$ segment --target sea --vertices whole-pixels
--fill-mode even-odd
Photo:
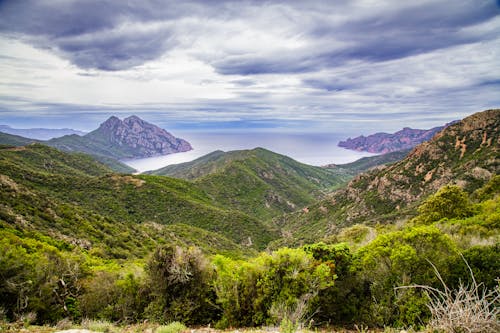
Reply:
[[[170,165],[191,161],[216,150],[229,151],[235,150],[250,149],[261,147],[292,158],[303,163],[316,166],[323,166],[329,164],[340,164],[352,162],[362,157],[376,155],[371,153],[353,151],[338,147],[336,144],[347,137],[329,133],[280,133],[258,132],[226,132],[222,133],[204,132],[184,132],[175,134],[191,143],[193,150],[185,152],[155,157],[122,161],[140,172],[155,170]]]

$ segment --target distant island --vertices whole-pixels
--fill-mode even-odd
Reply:
[[[337,146],[352,150],[384,154],[386,153],[410,149],[421,143],[429,140],[437,133],[454,122],[441,126],[432,128],[427,130],[423,129],[414,129],[406,127],[399,131],[391,134],[382,132],[373,134],[366,137],[362,135],[354,138],[353,139],[349,138],[347,140],[339,142]]]

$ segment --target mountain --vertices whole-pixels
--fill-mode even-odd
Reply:
[[[204,237],[200,242],[207,245],[210,239],[230,248],[254,250],[263,248],[278,235],[275,229],[239,211],[214,205],[212,199],[205,192],[189,182],[166,177],[119,175],[83,154],[68,154],[40,144],[21,147],[0,147],[1,193],[0,218],[12,228],[35,231],[59,240],[77,244],[83,244],[91,249],[105,246],[108,256],[118,257],[148,252],[159,239],[157,233],[168,239],[181,237],[162,233],[166,230],[173,230],[173,226],[187,225],[186,234],[191,230],[203,230],[195,232]],[[192,237],[190,242],[196,242],[196,237]],[[123,242],[120,246],[112,244]]]
[[[36,128],[22,129],[13,128],[6,125],[0,125],[0,132],[20,136],[27,138],[35,139],[40,140],[48,140],[54,138],[60,137],[66,135],[70,135],[74,134],[82,136],[86,133],[81,131],[65,128],[61,129]]]
[[[99,128],[83,136],[71,135],[49,140],[46,144],[65,151],[76,151],[83,152],[95,155],[107,156],[118,160],[151,157],[187,151],[192,149],[191,145],[186,141],[175,137],[168,132],[135,116],[125,118],[123,121],[116,117],[112,116],[98,127]]]
[[[415,148],[402,160],[381,169],[376,169],[356,177],[346,187],[335,192],[326,198],[302,210],[274,220],[278,227],[282,228],[284,234],[290,235],[288,242],[306,242],[334,234],[341,228],[360,223],[395,223],[415,214],[415,208],[423,199],[443,186],[452,183],[460,186],[470,193],[484,184],[494,175],[500,172],[500,108],[477,113],[447,127],[436,135],[429,141],[421,144]]]
[[[269,219],[280,214],[293,211],[311,203],[325,195],[325,193],[344,184],[352,177],[343,171],[329,170],[300,163],[286,156],[278,154],[262,148],[256,148],[251,150],[243,150],[227,152],[216,151],[191,162],[168,166],[150,173],[192,180],[197,186],[206,192],[218,203],[244,212],[261,219]]]
[[[378,133],[367,136],[359,136],[353,139],[349,138],[345,141],[339,142],[337,146],[352,150],[369,152],[374,153],[385,153],[402,150],[410,149],[423,142],[429,140],[437,133],[450,124],[433,128],[428,130],[414,129],[407,127],[397,132],[391,134],[387,133]]]

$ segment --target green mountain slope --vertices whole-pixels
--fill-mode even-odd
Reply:
[[[91,156],[96,160],[107,166],[116,172],[129,173],[135,172],[136,170],[113,158],[109,157],[110,155],[100,151],[97,147],[87,140],[75,134],[47,141],[44,141],[26,138],[19,136],[0,132],[0,145],[13,146],[19,146],[17,147],[28,145],[34,143],[42,143],[59,149],[68,152],[81,152],[86,153]]]
[[[500,169],[500,110],[496,109],[477,113],[446,128],[431,140],[416,147],[405,159],[379,170],[375,170],[358,176],[346,187],[337,191],[328,197],[302,210],[283,217],[275,221],[285,234],[290,235],[288,242],[306,242],[337,233],[340,228],[360,223],[397,222],[415,214],[415,208],[423,199],[443,186],[450,183],[459,185],[467,191],[471,192],[483,185],[494,175],[498,174]]]
[[[1,132],[0,133],[0,144],[5,145],[18,146],[22,146],[37,142],[39,141],[37,140],[31,139],[16,135],[9,134]]]
[[[6,184],[12,184],[12,188],[21,188],[26,197],[20,201],[18,196],[14,195],[11,200],[4,199],[3,213],[15,220],[17,215],[28,221],[42,216],[53,224],[59,221],[58,209],[70,212],[64,223],[78,223],[70,227],[69,236],[79,238],[86,233],[78,233],[70,228],[83,228],[86,222],[95,228],[104,228],[103,224],[95,221],[108,221],[115,227],[103,232],[111,237],[115,231],[129,233],[129,237],[133,237],[137,230],[126,227],[132,225],[163,225],[184,224],[217,233],[228,240],[237,244],[247,244],[253,248],[263,249],[270,240],[276,237],[276,232],[255,219],[236,211],[214,206],[211,199],[201,190],[187,181],[155,176],[137,176],[112,174],[110,170],[82,154],[66,154],[46,146],[37,144],[19,148],[5,148],[0,150],[0,170]],[[38,226],[37,230],[50,223],[28,222]]]
[[[191,162],[171,166],[152,172],[156,174],[168,175],[181,178],[192,179],[196,185],[211,195],[218,204],[233,208],[259,218],[268,219],[286,212],[290,212],[311,203],[324,196],[325,192],[338,187],[345,183],[351,176],[345,174],[300,163],[288,157],[260,148],[250,150],[233,151],[225,153],[217,151]]]
[[[107,146],[91,139],[73,134],[65,136],[59,138],[55,138],[45,142],[45,144],[66,152],[80,152],[88,154],[94,157],[95,159],[108,166],[115,171],[125,173],[132,173],[136,170],[117,160],[123,156],[117,153],[115,148]]]

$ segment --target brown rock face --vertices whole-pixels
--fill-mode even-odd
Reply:
[[[349,138],[345,141],[339,142],[338,146],[341,147],[352,150],[361,151],[365,151],[373,153],[380,153],[384,154],[390,152],[413,148],[417,145],[425,141],[429,140],[437,133],[447,126],[448,125],[433,128],[428,130],[414,129],[407,127],[399,131],[392,134],[386,133],[377,133],[366,137],[364,136],[360,136],[353,139]]]
[[[192,150],[191,146],[187,141],[175,137],[167,131],[145,121],[136,116],[132,116],[124,119],[123,121],[116,117],[112,116],[108,120],[101,124],[98,129],[86,135],[86,137],[117,148],[122,151],[126,151],[130,158],[140,158],[164,155]]]

